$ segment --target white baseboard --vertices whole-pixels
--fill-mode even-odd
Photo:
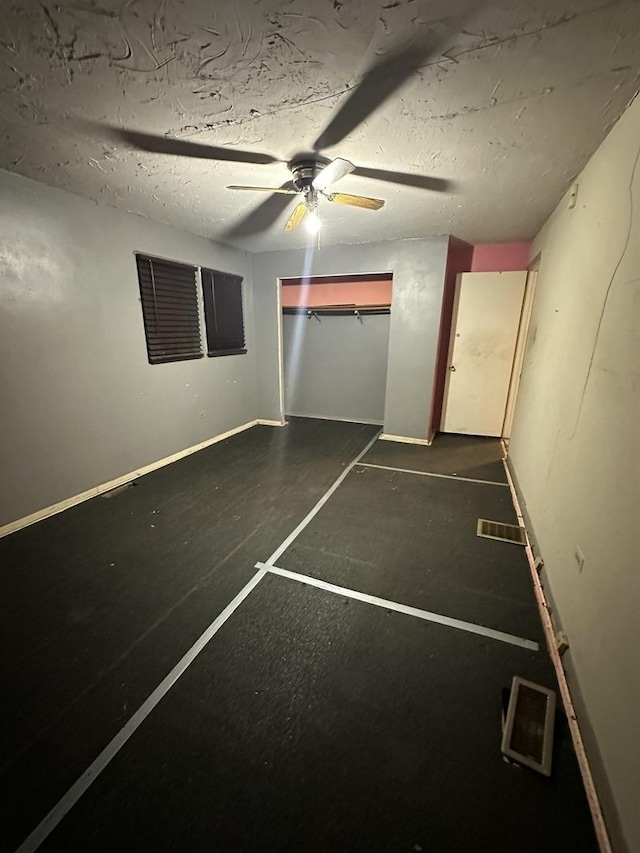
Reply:
[[[282,427],[287,425],[287,421],[285,420],[282,421],[265,419],[259,419],[255,422],[257,425],[261,425],[277,427]]]
[[[67,509],[80,503],[125,484],[146,474],[158,469],[259,424],[272,422],[253,420],[185,449],[107,482],[91,488],[81,493],[58,502],[35,512],[27,516],[8,523],[0,527],[0,538]],[[272,423],[281,426],[279,422]]]
[[[432,443],[428,438],[422,439],[383,433],[380,437],[380,440],[419,445],[428,446]]]
[[[286,414],[290,417],[294,417],[325,420],[352,423],[382,426],[382,421],[374,420],[364,418],[358,419],[354,419],[312,414],[304,413],[297,413],[289,412]]]

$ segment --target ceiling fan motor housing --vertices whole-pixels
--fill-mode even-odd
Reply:
[[[313,188],[312,185],[314,179],[324,167],[324,164],[313,160],[301,160],[290,163],[293,179],[293,184],[296,190],[306,193]]]

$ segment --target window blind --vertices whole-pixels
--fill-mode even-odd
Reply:
[[[246,353],[243,315],[242,292],[242,277],[231,274],[204,268],[201,271],[206,325],[207,345],[207,355],[215,356]]]
[[[199,358],[203,357],[200,330],[196,270],[194,266],[175,263],[137,254],[136,258],[148,358],[151,364]]]

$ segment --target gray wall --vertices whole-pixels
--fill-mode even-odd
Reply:
[[[372,272],[391,272],[393,276],[393,294],[385,400],[384,429],[386,433],[425,440],[428,432],[448,241],[447,236],[424,240],[406,240],[321,248],[319,252],[301,251],[260,253],[253,256],[255,310],[259,321],[256,327],[256,346],[258,357],[258,417],[280,420],[282,399],[279,369],[280,312],[278,294],[278,278],[308,275],[350,274]]]
[[[378,423],[383,423],[390,328],[390,315],[364,315],[361,322],[353,316],[320,316],[318,320],[302,315],[283,315],[285,410],[287,414],[315,416]]]
[[[570,674],[576,679],[583,712],[579,717],[589,751],[595,770],[599,769],[598,750],[609,784],[600,775],[596,778],[618,849],[640,850],[640,810],[638,804],[640,777],[640,660],[640,576],[636,538],[640,515],[640,247],[640,99],[636,99],[578,178],[578,204],[571,210],[565,197],[533,243],[533,254],[542,253],[528,343],[510,446],[510,457],[544,563],[556,619],[569,636]],[[574,556],[577,545],[586,558],[581,572]],[[609,785],[615,808],[607,796]]]
[[[250,260],[247,254],[80,198],[0,170],[0,511],[0,526],[256,418],[256,384]],[[244,276],[248,354],[151,366],[147,359],[133,250],[222,269]]]

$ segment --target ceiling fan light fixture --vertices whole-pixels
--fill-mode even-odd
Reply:
[[[319,216],[317,210],[311,210],[307,216],[305,222],[307,231],[311,234],[314,235],[319,233],[322,224]]]

